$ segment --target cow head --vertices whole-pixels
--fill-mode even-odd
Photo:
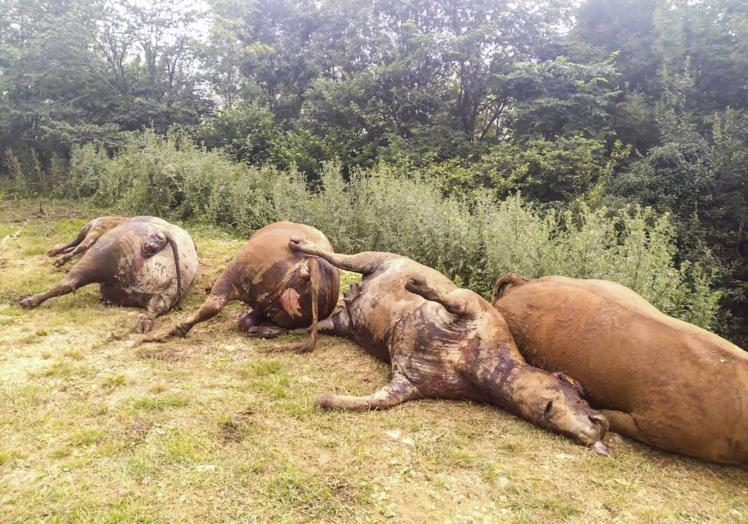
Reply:
[[[515,387],[523,389],[521,408],[529,418],[541,426],[553,431],[567,436],[585,445],[590,446],[599,454],[607,454],[607,449],[602,441],[609,428],[608,421],[599,411],[592,409],[580,394],[581,388],[565,375],[556,375],[528,366],[522,370],[521,379],[517,381]]]

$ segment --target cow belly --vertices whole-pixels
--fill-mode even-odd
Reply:
[[[100,289],[104,301],[113,305],[121,306],[142,307],[146,307],[152,295],[150,294],[135,292],[124,289],[114,284],[101,284]]]

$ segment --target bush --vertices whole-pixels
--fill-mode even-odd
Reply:
[[[604,208],[592,210],[582,205],[577,213],[548,211],[542,214],[516,196],[503,201],[497,209],[488,206],[484,214],[485,229],[487,280],[492,281],[506,272],[516,272],[531,278],[552,274],[575,277],[611,280],[631,288],[664,312],[690,322],[706,327],[711,325],[718,307],[719,293],[709,288],[713,275],[707,275],[700,266],[684,263],[678,269],[673,262],[676,254],[675,233],[667,215],[656,216],[650,208],[629,207],[612,214]]]
[[[331,161],[323,166],[318,190],[309,190],[298,172],[234,163],[220,151],[202,149],[180,134],[160,137],[149,131],[131,137],[120,152],[110,159],[99,149],[90,145],[74,149],[64,193],[69,196],[93,196],[98,203],[131,214],[153,214],[165,217],[191,218],[228,228],[247,236],[262,225],[283,219],[311,224],[324,232],[338,251],[349,253],[370,250],[397,252],[443,272],[459,283],[488,296],[496,278],[507,272],[517,272],[529,277],[553,274],[614,280],[634,289],[666,313],[709,328],[716,312],[719,293],[710,290],[711,277],[699,265],[684,263],[676,268],[674,232],[667,215],[657,215],[648,208],[629,207],[614,213],[604,208],[591,209],[581,203],[575,212],[547,210],[528,204],[518,194],[497,202],[495,193],[473,191],[470,201],[443,195],[439,184],[387,165],[352,174],[348,182],[342,177],[340,164]]]
[[[10,187],[14,192],[22,195],[26,193],[27,189],[26,184],[26,179],[20,161],[13,151],[10,148],[5,150],[4,155],[4,163],[3,170],[8,178],[10,183]]]

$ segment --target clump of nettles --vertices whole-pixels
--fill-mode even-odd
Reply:
[[[132,136],[113,158],[92,144],[74,148],[65,185],[57,189],[62,197],[92,197],[96,203],[126,213],[151,214],[169,218],[202,220],[246,235],[269,222],[286,219],[314,225],[326,233],[338,252],[377,250],[400,253],[446,273],[457,282],[488,295],[496,278],[509,271],[532,277],[551,274],[614,280],[635,290],[664,312],[705,327],[710,327],[718,307],[719,293],[710,289],[711,276],[700,265],[685,262],[676,267],[675,233],[667,215],[657,215],[649,209],[630,206],[614,212],[602,207],[592,209],[581,202],[573,212],[538,208],[516,195],[500,201],[493,194],[474,192],[469,199],[444,195],[437,182],[386,165],[353,174],[345,180],[337,163],[325,164],[318,187],[311,191],[297,172],[234,163],[218,150],[206,150],[179,133],[161,137],[150,131]]]

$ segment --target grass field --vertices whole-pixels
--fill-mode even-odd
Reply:
[[[608,439],[612,456],[605,458],[491,407],[467,402],[417,401],[383,412],[324,412],[312,406],[315,395],[330,390],[366,395],[388,380],[388,366],[371,358],[351,342],[323,336],[313,354],[272,353],[273,348],[290,340],[257,341],[234,330],[242,305],[233,303],[216,320],[196,327],[187,339],[132,349],[132,339],[106,343],[111,333],[129,330],[139,314],[138,310],[102,306],[94,285],[28,312],[15,305],[19,296],[44,289],[61,277],[44,253],[53,244],[70,237],[99,210],[46,203],[41,214],[38,203],[0,200],[0,521],[193,522],[257,521],[398,522],[709,521],[748,522],[748,470],[711,464],[658,451],[612,434]],[[203,300],[203,286],[217,275],[243,242],[221,231],[189,225],[201,257],[201,274],[182,309],[158,320],[157,328],[187,313]]]

